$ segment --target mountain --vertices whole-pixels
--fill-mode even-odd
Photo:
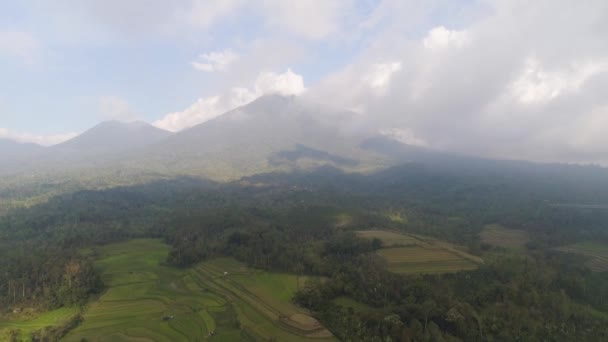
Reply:
[[[85,183],[101,186],[132,183],[179,175],[196,176],[218,181],[233,180],[262,173],[304,171],[327,167],[349,172],[369,172],[407,163],[423,164],[433,168],[463,174],[511,177],[518,175],[561,178],[561,174],[575,175],[574,179],[594,179],[603,177],[605,170],[563,165],[540,165],[528,162],[491,160],[443,152],[405,144],[374,132],[355,128],[349,120],[354,114],[347,111],[313,103],[303,98],[268,95],[213,119],[177,133],[171,133],[142,122],[127,123],[105,122],[64,143],[48,148],[32,146],[17,146],[22,149],[31,148],[44,153],[21,154],[37,158],[0,163],[0,173],[20,175],[27,169],[29,178],[56,178],[59,173],[66,179],[78,179]]]
[[[156,144],[150,146],[129,160],[130,166],[147,165],[152,169],[176,173],[201,175],[215,179],[232,179],[261,172],[283,171],[329,165],[355,171],[365,170],[383,163],[387,158],[375,152],[360,148],[361,143],[370,135],[352,130],[345,129],[341,119],[350,113],[308,102],[299,98],[274,95],[268,95],[218,117],[175,134]]]
[[[0,139],[0,157],[16,157],[24,155],[29,155],[40,151],[44,148],[39,145],[31,143],[22,143],[7,139]]]
[[[56,150],[102,153],[122,152],[126,150],[136,149],[151,145],[160,141],[171,135],[170,132],[163,130],[141,121],[126,123],[115,121],[107,121],[99,124],[76,137],[58,145],[52,147]]]
[[[28,162],[38,156],[45,149],[42,146],[31,143],[21,143],[7,139],[0,139],[0,174],[10,171],[16,171],[28,167]]]

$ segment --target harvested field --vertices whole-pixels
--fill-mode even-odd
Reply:
[[[389,270],[396,273],[450,273],[465,270],[471,270],[477,268],[478,264],[483,263],[482,259],[466,252],[464,248],[453,244],[420,235],[408,234],[385,230],[366,230],[364,231],[357,231],[357,235],[361,237],[370,239],[377,238],[383,242],[383,248],[377,252],[386,262]]]
[[[602,243],[590,242],[582,242],[575,244],[561,247],[557,248],[558,251],[573,253],[586,256],[588,259],[585,264],[588,268],[594,271],[599,272],[608,272],[608,245]]]
[[[510,249],[522,249],[529,240],[529,235],[526,231],[506,228],[497,224],[492,224],[486,226],[482,232],[481,235],[482,242],[495,246]]]
[[[389,270],[396,273],[422,273],[426,274],[451,273],[459,271],[476,269],[478,265],[470,260],[464,258],[457,254],[442,248],[438,248],[415,246],[409,247],[387,248],[377,252],[387,262]]]

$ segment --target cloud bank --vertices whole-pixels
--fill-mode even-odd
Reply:
[[[145,117],[159,127],[177,131],[208,120],[267,93],[303,94],[317,101],[357,112],[351,119],[370,129],[388,134],[403,141],[432,148],[489,157],[608,164],[608,95],[608,2],[604,0],[577,2],[570,0],[481,0],[463,1],[441,0],[424,1],[406,0],[186,0],[172,1],[150,0],[93,0],[84,2],[60,0],[56,2],[42,2],[29,10],[52,24],[42,30],[28,33],[28,26],[0,32],[0,57],[28,60],[38,55],[42,46],[54,52],[62,52],[44,39],[62,46],[103,47],[103,51],[131,46],[152,48],[162,56],[157,61],[176,56],[171,65],[150,64],[150,73],[180,76],[163,78],[157,85],[182,83],[189,88],[182,91],[195,102],[186,109],[170,108],[167,103],[184,103],[178,90],[171,88],[172,98],[163,103],[163,112]],[[125,96],[125,103],[112,99],[102,106],[107,118],[133,115]],[[285,70],[289,65],[299,72],[274,73],[269,70]],[[101,91],[113,93],[112,80],[106,80],[109,85]],[[138,108],[156,108],[151,104],[133,103]],[[140,60],[146,56],[142,53],[128,56]],[[90,56],[90,51],[77,51],[79,56]],[[123,54],[115,53],[115,60],[121,60]],[[150,85],[141,83],[142,93]],[[205,95],[194,101],[199,91]],[[95,99],[103,94],[89,94]],[[142,78],[124,77],[134,81]]]
[[[302,94],[306,89],[304,85],[303,77],[289,70],[279,74],[272,72],[263,72],[259,74],[252,87],[248,88],[240,87],[234,87],[222,94],[199,99],[193,104],[185,110],[168,114],[163,118],[152,123],[157,127],[174,132],[205,122],[240,106],[243,106],[261,96],[269,94],[294,95]]]
[[[605,94],[608,81],[608,3],[604,1],[589,1],[584,4],[570,1],[481,1],[482,9],[473,5],[465,15],[478,19],[452,27],[446,24],[430,27],[420,35],[399,36],[399,32],[408,32],[408,21],[399,22],[396,17],[412,3],[404,1],[402,6],[392,1],[393,14],[384,13],[386,25],[379,27],[367,46],[353,62],[327,77],[309,92],[321,101],[356,110],[364,115],[368,125],[387,132],[399,132],[403,139],[434,148],[496,158],[512,158],[542,161],[591,162],[608,163],[608,98]],[[425,13],[434,13],[438,8],[429,8]]]
[[[23,143],[33,143],[44,146],[49,146],[57,144],[68,140],[78,135],[77,133],[55,134],[47,135],[26,133],[20,132],[15,132],[4,128],[0,128],[0,139],[7,139]]]
[[[239,56],[235,53],[229,49],[224,51],[212,52],[200,55],[197,60],[192,62],[192,66],[197,70],[206,72],[223,71],[227,69],[231,64],[238,60]]]

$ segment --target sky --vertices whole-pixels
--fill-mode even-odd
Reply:
[[[50,145],[66,140],[104,120],[146,121],[160,128],[177,131],[205,121],[266,94],[296,95],[352,111],[353,118],[373,129],[410,144],[485,157],[565,162],[608,164],[608,56],[608,0],[524,0],[274,0],[27,0],[0,2],[0,138]]]

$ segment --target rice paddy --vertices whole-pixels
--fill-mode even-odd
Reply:
[[[29,317],[24,317],[21,315],[13,319],[4,319],[0,318],[0,341],[9,341],[12,339],[18,341],[30,341],[32,333],[45,327],[61,325],[75,317],[79,312],[79,308],[62,308],[55,310],[39,314],[33,314]]]
[[[451,273],[466,270],[472,270],[477,268],[480,263],[484,263],[482,259],[466,252],[462,247],[430,238],[412,234],[405,234],[391,231],[381,230],[369,230],[356,232],[361,237],[370,239],[377,238],[383,242],[384,247],[376,253],[385,260],[388,268],[391,272],[409,274],[432,274]]]
[[[484,229],[481,233],[482,242],[495,246],[510,249],[522,249],[529,240],[529,235],[526,231],[506,228],[498,224],[492,224],[484,227]]]
[[[600,272],[608,272],[608,245],[601,243],[592,242],[588,242],[583,242],[563,247],[557,248],[558,251],[573,253],[581,255],[588,257],[588,259],[584,265],[593,271]]]
[[[304,310],[291,303],[290,299],[301,280],[296,275],[277,274],[251,269],[232,259],[217,259],[202,263],[191,269],[178,269],[162,265],[168,252],[168,247],[158,240],[142,239],[100,247],[97,252],[100,256],[97,266],[108,289],[100,298],[90,304],[83,314],[84,322],[66,336],[65,341],[169,341],[195,341],[200,340],[223,341],[252,341],[276,339],[293,341],[316,340],[333,340],[332,335]]]

